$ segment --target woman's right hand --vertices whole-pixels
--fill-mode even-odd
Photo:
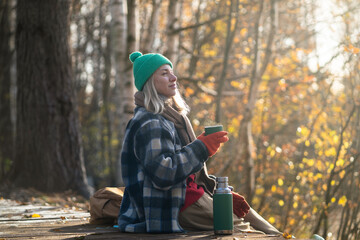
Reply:
[[[220,144],[223,143],[227,142],[229,139],[226,135],[229,133],[225,131],[219,131],[205,136],[205,132],[204,132],[196,138],[200,140],[205,144],[205,145],[209,153],[209,157],[213,156],[218,150],[220,148]]]

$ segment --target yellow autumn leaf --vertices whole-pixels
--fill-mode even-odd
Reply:
[[[247,28],[244,28],[240,30],[240,33],[241,37],[245,37],[246,36],[248,31]]]
[[[317,173],[314,178],[315,178],[315,181],[322,178],[322,174],[321,173]]]
[[[190,95],[194,94],[194,90],[191,88],[187,87],[186,90],[186,95],[190,96]]]
[[[37,218],[42,217],[38,214],[32,214],[31,217],[33,218]]]
[[[275,218],[274,217],[270,217],[268,220],[271,224],[275,223]]]
[[[315,163],[314,159],[309,159],[307,163],[308,166],[312,167]]]
[[[338,200],[338,204],[344,207],[347,201],[347,197],[345,195],[343,196]]]
[[[267,81],[271,79],[270,75],[266,74],[265,73],[262,77],[263,80]]]
[[[340,107],[339,106],[335,106],[334,108],[333,106],[333,111],[339,113],[343,111],[344,110]]]
[[[239,81],[231,81],[230,85],[231,83],[231,87],[232,86],[236,88],[240,88],[241,84]]]
[[[344,49],[346,52],[350,52],[351,53],[356,54],[360,52],[360,48],[355,47],[351,44],[348,45],[350,46],[345,46]]]
[[[206,50],[208,51],[204,51],[204,56],[207,57],[211,57],[216,56],[217,52],[214,50]]]
[[[273,148],[270,153],[270,156],[273,157],[275,156],[276,152]]]
[[[293,51],[291,52],[290,53],[291,58],[294,62],[298,62],[298,57],[297,52]]]
[[[335,164],[331,163],[328,168],[327,171],[329,173],[334,169],[334,165]]]
[[[343,166],[345,161],[343,160],[345,159],[338,159],[337,163],[336,161],[336,166]]]
[[[334,197],[333,198],[332,196],[331,201],[333,204],[336,200],[336,198]]]
[[[319,160],[317,160],[316,163],[316,168],[321,171],[322,169],[323,171],[323,163]],[[321,173],[319,177],[321,178],[322,177]]]
[[[285,183],[283,181],[280,177],[278,180],[278,185],[281,186]]]
[[[279,200],[278,202],[279,206],[284,206],[284,201],[283,200]]]
[[[256,188],[255,193],[257,194],[255,195],[260,195],[264,193],[265,189],[264,191],[264,188]]]
[[[276,192],[276,186],[274,185],[272,185],[271,190],[272,192]]]
[[[229,133],[233,133],[237,130],[232,126],[229,126],[231,127],[227,127],[229,128],[227,129]]]
[[[242,63],[245,65],[251,65],[252,64],[252,60],[249,58],[245,56],[242,58]]]
[[[312,212],[313,214],[317,213],[318,210],[317,207],[314,207]]]
[[[330,157],[331,156],[335,156],[336,154],[336,149],[334,147],[327,149],[325,152],[325,156]]]
[[[287,239],[292,239],[292,235],[286,232],[284,232],[283,235],[284,238]]]
[[[290,164],[289,167],[291,170],[294,169],[295,165],[294,167],[294,164]]]
[[[207,95],[204,95],[203,98],[204,102],[208,104],[210,104],[212,102],[212,98]]]

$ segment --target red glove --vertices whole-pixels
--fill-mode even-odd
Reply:
[[[199,136],[196,138],[202,141],[206,146],[207,149],[209,153],[209,157],[213,156],[218,150],[220,148],[220,144],[223,143],[227,142],[229,140],[227,136],[226,137],[227,133],[226,131],[219,131],[205,136],[205,133],[203,133]]]
[[[244,197],[234,192],[232,192],[233,198],[233,213],[239,217],[240,218],[244,217],[249,211],[250,210],[250,206],[249,205],[246,201]]]

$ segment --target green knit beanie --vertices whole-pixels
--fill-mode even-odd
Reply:
[[[162,55],[161,54],[153,53],[144,54],[144,55],[140,52],[134,52],[130,54],[129,58],[130,60],[133,64],[133,73],[135,81],[135,85],[138,90],[140,91],[142,90],[144,85],[151,75],[161,66],[165,64],[166,64],[170,65],[171,69],[173,67],[171,61]]]

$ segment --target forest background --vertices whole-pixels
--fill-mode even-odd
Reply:
[[[124,129],[133,112],[133,95],[135,91],[129,54],[134,51],[162,53],[172,61],[182,94],[191,108],[190,119],[197,135],[201,133],[206,125],[222,123],[229,134],[230,141],[222,146],[221,150],[208,161],[208,172],[217,176],[228,176],[235,190],[245,196],[252,207],[278,228],[300,237],[308,237],[315,232],[329,239],[359,239],[360,155],[360,64],[359,60],[360,44],[360,1],[346,0],[319,1],[311,0],[226,0],[178,0],[128,0],[86,0],[61,1],[51,0],[3,0],[0,4],[0,182],[2,186],[29,187],[48,192],[72,189],[88,197],[95,190],[105,186],[121,186],[120,154]]]

